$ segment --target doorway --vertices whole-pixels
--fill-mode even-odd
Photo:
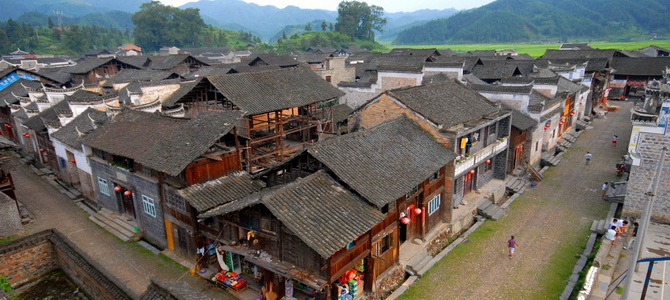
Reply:
[[[464,177],[464,184],[463,197],[471,192],[472,192],[474,185],[476,170],[473,169],[465,174]]]

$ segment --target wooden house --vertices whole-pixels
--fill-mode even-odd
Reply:
[[[193,212],[187,207],[185,211],[173,210],[169,204],[181,188],[221,177],[243,168],[240,159],[239,145],[234,129],[242,114],[238,111],[202,113],[192,118],[175,118],[128,109],[124,109],[118,114],[82,139],[86,153],[90,154],[91,171],[95,182],[96,197],[99,205],[115,213],[135,220],[145,239],[158,247],[173,249],[175,241],[193,240]]]
[[[453,169],[447,169],[446,179],[450,180],[447,206],[448,216],[447,221],[452,225],[455,233],[472,224],[471,213],[477,209],[476,203],[483,198],[488,198],[493,194],[495,199],[500,199],[504,191],[504,185],[492,185],[491,190],[480,194],[474,191],[488,189],[486,184],[494,180],[504,181],[508,153],[507,149],[511,120],[511,112],[501,109],[473,90],[456,80],[449,80],[441,83],[388,91],[373,99],[352,113],[349,119],[349,127],[351,131],[367,128],[404,114],[417,123],[437,140],[457,155]],[[465,197],[472,201],[464,201]]]
[[[115,58],[107,58],[89,57],[84,60],[77,62],[77,64],[68,68],[68,72],[72,74],[72,81],[77,83],[82,82],[85,84],[95,84],[104,79],[109,78],[124,69],[130,68],[131,69],[139,69],[138,67],[121,61]]]
[[[323,132],[333,132],[331,107],[336,104],[339,98],[343,93],[322,79],[308,68],[290,68],[257,72],[223,75],[209,75],[197,80],[191,85],[163,104],[174,105],[183,104],[189,115],[195,115],[201,112],[212,110],[227,111],[239,111],[245,114],[237,128],[240,136],[246,138],[246,143],[242,145],[243,153],[242,159],[246,170],[250,173],[256,173],[283,161],[305,147],[305,144],[317,142]]]
[[[148,69],[153,70],[169,71],[177,74],[181,76],[184,76],[198,69],[203,66],[208,66],[209,64],[204,62],[199,59],[187,54],[178,54],[174,55],[158,56],[153,56],[149,57],[149,62]]]
[[[305,296],[320,294],[323,299],[331,299],[331,295],[341,295],[342,287],[337,282],[346,274],[359,273],[365,282],[358,282],[358,293],[363,294],[363,285],[367,285],[371,271],[368,267],[370,260],[370,229],[384,219],[384,215],[354,193],[348,190],[323,170],[288,184],[268,188],[223,204],[199,215],[207,228],[203,235],[219,244],[219,248],[228,259],[226,268],[253,278],[263,278],[262,291],[277,291],[279,297],[285,296],[284,287],[290,286]],[[236,189],[220,181],[194,186],[185,190],[183,194],[190,203],[217,202],[231,191],[242,191],[252,184],[239,182]],[[243,178],[249,175],[239,175]]]
[[[371,259],[366,264],[366,281],[366,292],[381,293],[379,281],[391,268],[398,266],[400,247],[405,243],[409,243],[415,239],[425,239],[429,232],[450,218],[450,213],[454,151],[445,147],[418,124],[404,116],[385,122],[371,128],[325,140],[316,144],[308,149],[308,153],[322,163],[327,171],[386,215],[384,220],[375,224],[370,233]]]

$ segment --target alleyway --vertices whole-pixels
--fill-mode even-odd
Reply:
[[[488,221],[473,234],[465,243],[458,246],[412,286],[400,299],[558,299],[575,264],[590,234],[589,230],[593,220],[605,218],[610,204],[600,199],[602,182],[616,180],[614,165],[626,152],[631,129],[629,118],[631,103],[613,101],[612,105],[621,107],[619,112],[609,112],[606,119],[597,119],[591,124],[594,128],[585,131],[565,154],[560,164],[544,173],[545,179],[534,188],[527,188],[525,193],[514,202],[500,221]],[[508,258],[506,244],[511,234],[515,236],[520,245],[514,258]],[[588,150],[594,155],[590,165],[584,165],[584,155]],[[612,134],[619,135],[619,144],[616,148],[611,145]]]
[[[89,256],[93,258],[104,268],[103,272],[113,275],[123,283],[134,298],[138,298],[150,283],[150,278],[155,277],[161,280],[174,281],[183,276],[182,280],[211,297],[218,299],[236,299],[220,289],[211,287],[203,280],[184,273],[186,269],[169,260],[157,256],[135,243],[125,243],[108,233],[88,219],[88,215],[58,190],[24,166],[19,166],[11,172],[16,185],[16,196],[27,208],[34,217],[34,221],[25,228],[29,234],[50,228],[56,228]]]

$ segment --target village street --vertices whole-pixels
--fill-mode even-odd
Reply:
[[[499,221],[488,221],[464,242],[453,250],[412,286],[400,299],[557,299],[565,286],[572,269],[588,238],[593,220],[605,218],[610,204],[601,200],[601,186],[603,182],[619,179],[615,175],[615,165],[625,153],[631,130],[629,102],[613,102],[612,105],[621,107],[619,111],[607,113],[607,119],[596,119],[592,124],[593,128],[585,131],[565,154],[559,165],[544,172],[545,179],[534,188],[527,188],[524,194],[515,201]],[[506,244],[510,235],[514,235],[520,245],[514,258],[508,258]],[[586,167],[583,156],[588,150],[594,155],[591,164]],[[613,133],[619,136],[619,145],[615,148],[610,144]]]
[[[175,281],[180,278],[209,297],[219,299],[236,299],[219,288],[212,287],[203,279],[193,277],[187,273],[185,268],[165,258],[154,254],[135,243],[125,243],[104,230],[88,219],[88,214],[76,205],[68,198],[42,178],[34,174],[29,168],[19,165],[11,172],[16,186],[16,196],[27,208],[33,217],[33,222],[24,227],[28,234],[51,228],[55,228],[65,236],[103,268],[102,272],[116,277],[133,298],[138,298],[149,284],[152,277],[167,281]]]

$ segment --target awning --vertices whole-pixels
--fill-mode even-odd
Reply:
[[[300,269],[286,263],[275,261],[276,258],[273,257],[272,260],[263,259],[262,257],[256,257],[253,250],[246,247],[232,247],[228,245],[223,245],[223,250],[243,256],[245,260],[270,271],[300,282],[308,286],[317,290],[322,290],[328,283],[325,278],[320,277],[306,270]]]

